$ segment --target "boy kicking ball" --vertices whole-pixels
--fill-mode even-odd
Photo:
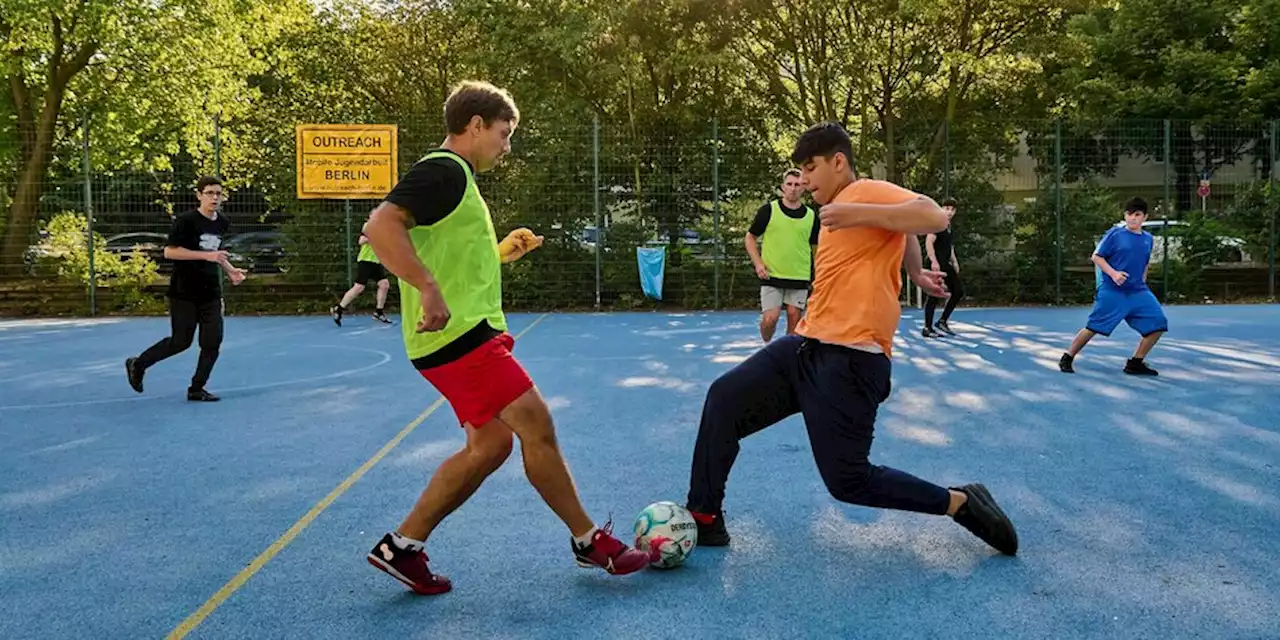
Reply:
[[[1158,373],[1146,364],[1145,358],[1168,327],[1167,318],[1159,302],[1145,283],[1155,238],[1141,228],[1147,214],[1147,203],[1141,198],[1135,197],[1126,203],[1123,226],[1115,226],[1108,231],[1091,257],[1098,270],[1098,282],[1095,304],[1085,327],[1076,336],[1069,349],[1059,360],[1059,369],[1065,373],[1074,373],[1073,359],[1096,334],[1108,336],[1123,320],[1143,337],[1123,369],[1126,374],[1154,376]]]

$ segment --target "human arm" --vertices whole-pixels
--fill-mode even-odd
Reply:
[[[913,234],[906,234],[905,239],[906,244],[903,259],[903,263],[907,270],[909,278],[931,296],[937,298],[946,298],[949,294],[946,289],[945,282],[945,274],[936,270],[927,271],[923,269],[923,263],[922,254],[917,236]]]
[[[960,267],[955,252],[954,245],[951,250],[951,254],[950,261],[956,273],[960,273]]]
[[[517,228],[508,234],[499,244],[500,259],[503,264],[512,262],[522,257],[531,251],[541,246],[544,240],[544,236],[535,235],[532,231],[526,228]]]
[[[379,205],[371,213],[362,230],[368,242],[384,268],[421,293],[422,317],[416,328],[418,332],[439,331],[449,323],[450,313],[435,277],[422,261],[409,235],[409,230],[417,226],[430,226],[446,218],[461,202],[468,184],[467,176],[459,163],[452,158],[433,158],[416,163]]]
[[[174,218],[163,254],[166,259],[188,261],[204,261],[221,263],[226,260],[227,252],[220,250],[209,251],[187,249],[186,246],[199,246],[200,232],[195,225],[185,214]]]
[[[861,226],[875,227],[897,232],[914,235],[939,232],[946,228],[948,222],[944,211],[932,199],[887,182],[869,181],[859,189],[860,202],[829,203],[820,209],[821,223],[831,229],[838,229]]]
[[[759,239],[766,231],[770,216],[770,205],[766,204],[758,210],[744,238],[744,245],[747,253],[751,260],[757,275],[761,280],[768,279],[769,275],[767,267],[763,261],[759,248]]]
[[[926,236],[925,245],[926,250],[932,269],[936,271],[940,269],[935,247],[936,234],[930,233]]]
[[[1116,246],[1115,235],[1118,229],[1112,228],[1104,237],[1091,256],[1091,261],[1118,286],[1123,285],[1130,275],[1126,272],[1120,271],[1113,268],[1106,258],[1113,256]]]
[[[417,327],[418,332],[441,330],[448,324],[450,313],[435,278],[418,256],[409,236],[409,229],[415,226],[412,214],[400,206],[384,200],[370,215],[362,230],[385,269],[421,292],[423,316]]]

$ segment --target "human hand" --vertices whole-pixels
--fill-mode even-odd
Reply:
[[[419,333],[440,331],[448,324],[450,317],[450,312],[445,302],[441,291],[436,283],[433,282],[425,288],[420,290],[421,296],[422,317],[417,324],[416,331]]]
[[[532,231],[526,228],[517,228],[509,233],[499,244],[500,255],[504,263],[511,262],[522,257],[531,251],[541,246],[544,240],[544,236],[535,235]]]

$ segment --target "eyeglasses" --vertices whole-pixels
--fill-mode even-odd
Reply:
[[[209,196],[213,196],[226,199],[224,198],[228,197],[221,191],[210,191],[206,190],[201,192],[201,195]]]

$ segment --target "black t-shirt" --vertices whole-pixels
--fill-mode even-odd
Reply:
[[[948,228],[935,234],[934,247],[934,254],[937,258],[940,269],[949,270],[953,268],[951,264],[951,255],[953,248],[953,231],[949,226]],[[926,253],[926,259],[929,259]]]
[[[383,199],[408,211],[417,226],[429,226],[441,221],[454,211],[464,198],[468,182],[466,172],[456,161],[449,158],[431,158],[418,161],[398,182],[392,191]],[[411,362],[419,371],[443,365],[461,358],[500,333],[487,322],[483,321],[448,345],[437,351]],[[474,172],[474,168],[462,157],[458,156]],[[434,151],[452,152],[441,148]]]
[[[195,251],[213,251],[221,249],[223,238],[230,226],[229,220],[219,211],[214,219],[207,218],[198,210],[190,210],[174,217],[167,245]],[[221,297],[221,268],[217,263],[201,260],[173,260],[174,266],[167,295],[175,298],[197,301],[215,300]]]
[[[759,208],[748,231],[752,235],[759,239],[765,235],[772,212],[772,201]],[[793,280],[773,278],[761,281],[762,286],[770,286],[785,289],[807,289],[811,286],[809,280]],[[806,213],[804,205],[794,209],[789,208],[779,200],[779,208],[787,216],[794,219],[802,219]],[[817,245],[820,226],[820,222],[815,212],[810,238],[810,245]],[[810,281],[812,279],[812,264]]]

